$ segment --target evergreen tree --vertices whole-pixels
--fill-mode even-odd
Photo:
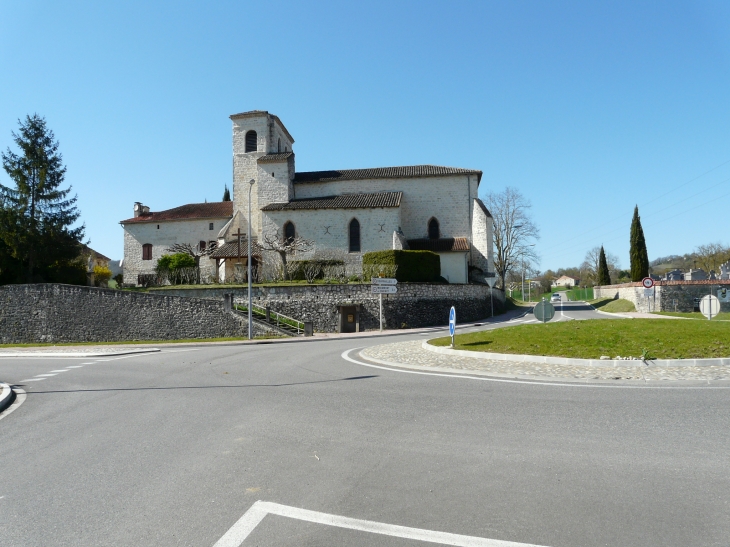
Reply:
[[[222,201],[226,202],[227,201],[231,201],[231,198],[229,189],[227,185],[225,185],[225,187]]]
[[[3,167],[15,184],[15,189],[0,184],[0,202],[2,206],[2,217],[0,221],[0,238],[12,259],[21,265],[14,282],[54,281],[59,282],[86,283],[85,265],[79,262],[81,240],[84,236],[85,226],[72,227],[80,215],[76,207],[77,196],[69,197],[72,187],[62,188],[66,171],[53,132],[47,128],[45,119],[36,114],[27,117],[23,123],[19,119],[20,132],[11,134],[20,151],[18,155],[8,148],[6,153],[2,153]]]
[[[638,211],[638,206],[635,207],[630,234],[630,260],[631,280],[635,282],[640,281],[649,275],[649,262],[645,239]]]
[[[610,285],[611,283],[609,271],[605,253],[603,245],[601,246],[599,258],[599,264],[597,274],[597,281],[598,285],[603,286]]]

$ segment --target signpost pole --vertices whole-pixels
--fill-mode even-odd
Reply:
[[[379,321],[380,333],[382,333],[383,327],[382,305],[382,293],[380,293],[379,296]]]

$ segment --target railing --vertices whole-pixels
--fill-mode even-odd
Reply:
[[[252,304],[251,309],[253,315],[256,315],[264,318],[266,322],[273,323],[275,319],[277,328],[282,324],[294,329],[296,329],[298,335],[304,331],[304,323],[286,315]],[[246,305],[235,304],[235,308],[241,311],[247,312],[248,310]]]

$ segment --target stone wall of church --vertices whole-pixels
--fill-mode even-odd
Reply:
[[[361,305],[361,330],[378,330],[379,296],[371,293],[371,284],[348,284],[343,285],[322,285],[254,287],[252,294],[255,304],[303,321],[312,321],[316,332],[337,332],[339,322],[338,305]],[[447,325],[450,306],[455,306],[459,323],[481,320],[491,316],[490,288],[484,285],[442,285],[419,283],[400,283],[396,295],[383,295],[383,310],[386,327],[395,329]],[[236,303],[247,302],[247,292],[245,288],[220,287],[204,289],[165,289],[163,294],[188,295],[192,297],[222,299],[224,294],[233,292]],[[503,290],[493,289],[493,296],[496,313],[503,308],[505,299]]]
[[[167,248],[176,243],[188,243],[195,247],[203,240],[207,244],[217,241],[218,231],[228,222],[228,218],[175,221],[168,221],[156,223],[130,223],[124,226],[124,257],[123,268],[125,284],[137,284],[138,274],[152,274],[160,257],[167,253]],[[214,261],[202,257],[200,262],[202,275],[213,275],[215,271]],[[152,260],[142,260],[142,246],[147,243],[152,244]],[[209,229],[212,222],[214,229]]]
[[[479,205],[476,200],[472,200],[472,216],[473,214],[472,235],[471,264],[481,269],[483,273],[493,272],[493,223],[492,218],[488,217]],[[479,281],[484,281],[480,277]]]
[[[428,221],[434,216],[439,221],[441,236],[446,238],[455,237],[465,237],[471,240],[472,234],[471,226],[472,202],[477,196],[476,177],[463,175],[437,177],[359,180],[294,184],[296,199],[365,192],[369,193],[403,191],[403,197],[401,203],[401,226],[406,238],[411,239],[428,237]],[[392,240],[388,246],[382,248],[390,248]]]
[[[391,208],[363,209],[332,209],[293,211],[268,211],[264,213],[264,223],[265,233],[274,233],[277,228],[281,231],[287,220],[294,223],[297,236],[314,241],[316,245],[314,254],[323,249],[339,249],[346,261],[355,262],[361,261],[362,253],[392,248],[392,235],[401,223],[401,208]],[[349,253],[349,224],[354,217],[360,221],[361,253]]]
[[[168,294],[143,293],[57,284],[35,284],[31,285],[9,285],[0,287],[0,343],[77,342],[105,342],[139,340],[170,340],[194,338],[247,337],[248,323],[244,316],[225,310],[223,302],[206,299],[185,298]],[[269,329],[254,323],[254,335],[277,334]]]

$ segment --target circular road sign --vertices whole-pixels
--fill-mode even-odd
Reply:
[[[545,301],[541,301],[535,305],[534,310],[534,314],[537,319],[542,322],[546,322],[551,320],[555,314],[555,309],[553,305],[549,302]]]
[[[455,332],[456,316],[455,308],[452,306],[450,310],[449,317],[449,331],[451,336],[453,337]]]
[[[654,280],[649,277],[646,277],[642,279],[642,284],[644,288],[649,289],[653,287],[654,285]]]
[[[713,317],[717,316],[720,311],[720,301],[716,296],[712,295],[707,295],[701,298],[699,305],[700,310],[703,315],[709,319]]]

